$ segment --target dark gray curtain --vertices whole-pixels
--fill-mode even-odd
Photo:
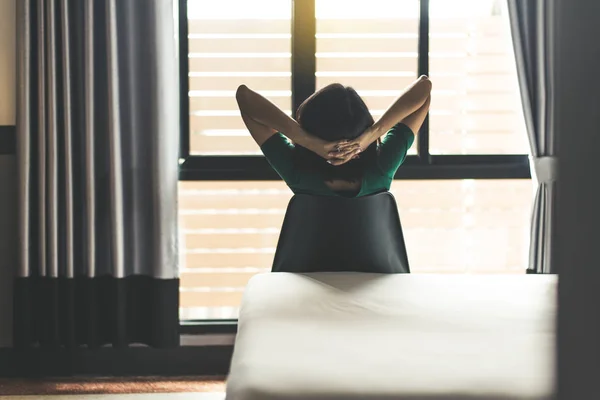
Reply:
[[[176,13],[176,0],[18,0],[18,136],[20,219],[20,258],[15,281],[15,342],[17,346],[98,346],[106,344],[123,346],[136,342],[162,347],[178,345],[178,292],[177,167],[179,127],[179,88]]]
[[[533,174],[537,181],[538,186],[534,204],[531,226],[531,240],[528,273],[557,273],[551,256],[556,192],[556,138],[554,118],[554,94],[553,90],[554,76],[553,65],[555,65],[551,42],[554,25],[553,0],[508,0],[508,6],[524,115],[531,148]]]

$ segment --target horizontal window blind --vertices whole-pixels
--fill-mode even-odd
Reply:
[[[435,154],[527,154],[529,150],[522,111],[508,16],[505,2],[497,0],[459,0],[450,2],[443,0],[430,0],[430,73],[434,86],[430,116],[430,153]]]
[[[337,82],[353,87],[362,96],[374,117],[380,116],[409,83],[416,79],[418,67],[418,52],[419,2],[412,0],[378,0],[368,1],[316,0],[316,83],[318,88]],[[416,146],[410,149],[410,154],[416,154]]]
[[[181,301],[181,318],[186,319],[209,318],[235,318],[245,284],[254,274],[269,271],[287,204],[292,194],[282,182],[234,182],[212,182],[180,182],[180,221],[182,240]],[[532,203],[532,183],[528,180],[448,180],[444,181],[394,181],[392,189],[398,203],[413,273],[524,273],[527,258],[530,210]]]
[[[239,114],[235,98],[235,91],[240,84],[245,84],[264,95],[285,111],[291,112],[291,0],[189,0],[188,4],[190,128],[190,153],[197,155],[237,155],[260,154],[259,149],[248,133]]]
[[[529,152],[522,113],[508,19],[503,2],[492,0],[460,0],[451,2],[431,0],[429,69],[434,85],[430,124],[431,135],[430,152],[434,154],[521,154]],[[236,87],[244,83],[260,92],[287,112],[291,112],[291,4],[289,0],[266,0],[252,1],[230,0],[218,3],[202,0],[189,0],[189,76],[191,153],[209,155],[260,154],[239,116],[234,96]],[[370,1],[316,0],[317,34],[317,61],[316,82],[318,88],[337,81],[355,87],[363,97],[375,117],[379,116],[417,75],[418,0],[374,0]]]

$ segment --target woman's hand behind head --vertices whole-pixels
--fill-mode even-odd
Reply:
[[[350,140],[340,141],[339,144],[338,151],[342,153],[346,153],[358,150],[358,152],[362,151],[370,146],[373,142],[377,140],[378,136],[377,132],[375,132],[375,128],[371,127],[364,131],[361,135],[354,139]]]
[[[338,166],[346,163],[354,159],[358,158],[360,153],[362,149],[358,143],[354,143],[350,145],[346,145],[346,140],[342,143],[338,143],[334,151],[329,153],[329,157],[328,162],[333,165]]]
[[[305,141],[305,147],[322,158],[326,160],[333,165],[341,165],[349,161],[360,152],[360,148],[358,144],[348,145],[349,140],[342,140],[333,142],[329,142],[315,136],[307,134],[308,137]]]

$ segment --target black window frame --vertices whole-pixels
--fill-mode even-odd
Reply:
[[[180,101],[181,117],[179,181],[244,181],[248,180],[271,181],[281,179],[271,167],[263,156],[230,156],[190,155],[189,107],[189,90],[188,27],[187,0],[179,0],[180,68]],[[417,155],[409,155],[395,176],[395,180],[498,179],[531,179],[529,154],[503,154],[443,155],[431,154],[429,150],[429,118],[427,117],[417,137]],[[315,0],[292,0],[291,38],[292,42],[291,62],[292,80],[292,108],[294,112],[302,102],[315,91],[316,85],[316,29]],[[420,12],[418,46],[418,75],[429,75],[429,0],[420,0]],[[181,320],[182,333],[214,333],[235,332],[237,325],[236,320]]]

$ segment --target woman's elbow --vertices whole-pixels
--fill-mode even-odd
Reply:
[[[418,80],[418,84],[422,86],[427,92],[431,92],[432,88],[432,83],[428,76],[424,75],[421,75]]]
[[[239,86],[236,91],[236,99],[239,105],[240,104],[244,101],[244,100],[248,93],[249,89],[246,85],[243,84]]]

